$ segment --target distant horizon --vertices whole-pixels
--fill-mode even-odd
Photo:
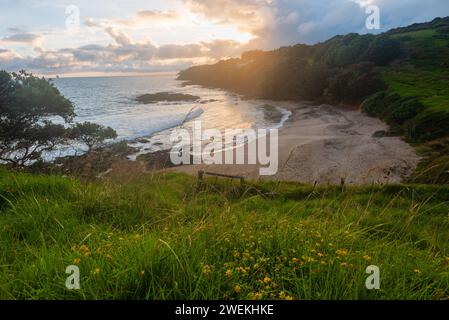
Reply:
[[[50,79],[55,79],[59,78],[59,79],[82,78],[98,78],[121,77],[137,77],[141,76],[143,77],[147,76],[168,75],[177,75],[181,70],[177,71],[169,71],[161,72],[163,71],[148,72],[138,73],[140,72],[128,73],[89,73],[81,74],[75,73],[77,74],[70,73],[53,75],[51,74],[34,74],[34,75],[45,78]]]

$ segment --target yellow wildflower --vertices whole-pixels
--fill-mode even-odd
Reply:
[[[132,240],[133,240],[137,241],[141,239],[141,236],[138,234],[136,234],[132,236]]]
[[[95,268],[93,272],[94,275],[99,274],[101,270],[99,269],[101,268]]]
[[[368,255],[364,255],[363,258],[364,260],[369,262],[370,261],[373,259]]]
[[[348,250],[346,249],[338,249],[336,252],[338,256],[347,256],[348,254]]]
[[[208,265],[204,265],[202,269],[202,273],[206,275],[207,276],[211,274],[212,272],[211,267]]]
[[[82,261],[78,258],[75,258],[72,263],[75,265],[77,265]]]
[[[421,270],[419,269],[414,269],[414,271],[416,274],[420,274],[421,272]]]
[[[225,273],[227,277],[232,277],[233,273],[231,269],[226,270],[226,273]]]
[[[263,294],[259,292],[255,292],[257,293],[253,293],[249,296],[251,296],[251,299],[258,300],[262,299]]]
[[[239,285],[235,285],[234,288],[235,293],[239,294],[241,291],[241,287]]]
[[[263,280],[264,283],[270,283],[272,280],[267,276],[265,276],[265,278]]]

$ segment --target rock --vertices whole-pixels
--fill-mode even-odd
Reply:
[[[378,138],[382,138],[387,136],[389,134],[386,131],[382,130],[378,131],[376,131],[373,135],[373,137]]]
[[[145,94],[137,97],[136,100],[145,104],[158,103],[156,102],[167,101],[195,101],[200,99],[200,97],[187,94],[176,93],[162,92],[158,92],[160,93],[150,94]]]
[[[208,100],[204,100],[200,101],[200,104],[205,104],[209,103],[218,102],[218,100],[214,99],[210,99]]]
[[[150,143],[151,141],[145,138],[140,138],[136,140],[137,142],[147,144],[145,143]]]

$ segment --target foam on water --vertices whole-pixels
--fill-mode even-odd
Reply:
[[[242,129],[255,128],[281,128],[291,113],[272,102],[253,100],[244,100],[240,96],[217,89],[209,89],[198,86],[186,86],[181,82],[176,80],[176,74],[174,74],[127,77],[73,78],[63,78],[55,79],[54,83],[61,93],[74,103],[77,116],[74,121],[80,122],[89,121],[112,127],[118,134],[118,140],[128,140],[131,146],[138,148],[140,154],[171,148],[169,137],[173,129],[194,119],[200,119],[204,129],[213,128],[223,131],[227,128]],[[144,93],[173,92],[193,95],[201,97],[200,101],[177,102],[163,101],[153,104],[143,104],[136,101],[136,97]],[[47,160],[59,156],[80,154],[86,149],[81,146],[62,147],[58,150],[46,155]],[[273,110],[266,112],[267,103],[277,114],[273,117]],[[135,159],[137,155],[133,155],[130,159]]]

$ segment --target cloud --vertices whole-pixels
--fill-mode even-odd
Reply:
[[[112,37],[118,45],[125,46],[132,44],[132,40],[127,35],[120,31],[119,31],[112,27],[109,27],[105,28],[106,33]]]
[[[303,43],[311,44],[325,40],[333,36],[352,32],[365,33],[373,31],[365,29],[365,20],[367,16],[364,6],[371,4],[378,5],[380,9],[382,29],[375,32],[382,32],[394,27],[403,26],[416,22],[429,21],[436,17],[449,15],[449,7],[446,0],[309,0],[178,0],[184,6],[176,10],[144,10],[145,5],[135,5],[134,11],[127,11],[118,19],[111,14],[92,12],[95,19],[86,17],[76,45],[69,41],[62,30],[57,35],[51,34],[50,30],[27,32],[27,27],[4,28],[7,33],[0,40],[0,61],[2,67],[13,71],[23,68],[40,73],[86,72],[91,71],[123,71],[144,72],[164,70],[176,70],[200,63],[211,63],[223,58],[239,56],[243,51],[255,49],[272,49],[282,46]],[[253,35],[249,43],[241,43],[230,39],[242,39],[235,36],[235,30]],[[31,45],[35,50],[22,49],[22,45]],[[149,38],[158,39],[163,45],[158,45]],[[50,47],[42,49],[43,39]],[[187,26],[186,30],[177,31]],[[179,34],[185,35],[181,40]],[[219,36],[211,35],[216,32]]]
[[[37,57],[29,57],[9,56],[9,59],[1,59],[3,53],[0,52],[0,61],[7,60],[8,63],[2,63],[2,67],[9,71],[15,71],[19,69],[25,69],[44,74],[50,74],[70,72],[91,72],[95,71],[104,72],[148,72],[165,70],[176,71],[196,64],[211,63],[225,57],[233,57],[250,48],[246,45],[232,40],[219,40],[181,45],[177,44],[171,44],[160,46],[156,46],[150,42],[135,43],[122,39],[123,34],[112,33],[117,39],[114,44],[104,46],[100,45],[88,45],[77,48],[67,48],[49,51],[41,51]]]
[[[42,43],[43,39],[43,36],[35,34],[29,33],[17,33],[10,36],[5,37],[0,40],[3,42],[22,43],[31,45],[34,47],[40,47]]]
[[[160,11],[149,10],[145,10],[137,12],[136,17],[139,19],[154,21],[169,20],[175,20],[180,18],[182,16],[178,13],[180,12],[172,11]]]
[[[156,23],[160,24],[161,23],[177,22],[183,19],[180,13],[176,11],[168,11],[146,10],[141,10],[134,15],[128,19],[101,19],[97,21],[89,17],[85,19],[86,26],[91,27],[106,27],[110,26],[121,27],[137,27]]]
[[[239,30],[246,32],[255,33],[266,25],[270,23],[274,17],[273,15],[275,7],[274,5],[274,1],[266,0],[214,0],[210,1],[194,0],[183,0],[183,2],[190,11],[204,16],[206,18],[222,24],[233,24],[237,26]]]
[[[373,31],[365,29],[365,21],[367,17],[364,6],[371,5],[377,5],[380,9],[382,29],[376,32],[382,32],[392,28],[430,20],[438,16],[449,16],[449,7],[446,0],[431,0],[427,1],[417,0],[297,0],[211,0],[207,1],[199,0],[183,0],[186,6],[192,11],[218,23],[238,25],[239,30],[251,32],[255,37],[252,43],[264,49],[271,49],[276,47],[298,43],[306,43],[311,44],[325,40],[339,34],[344,34],[352,32],[365,33]]]

